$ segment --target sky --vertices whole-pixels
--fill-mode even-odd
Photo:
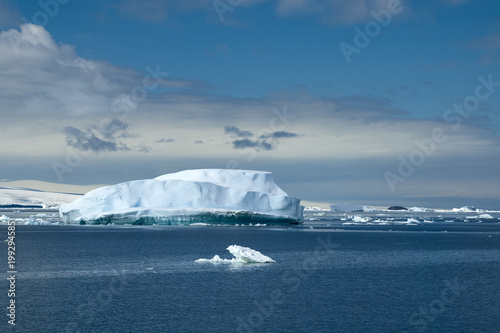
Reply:
[[[186,169],[225,168],[272,171],[277,184],[291,195],[314,203],[353,203],[383,206],[395,205],[449,208],[470,205],[487,209],[500,209],[500,2],[484,0],[194,0],[121,0],[99,1],[54,0],[26,1],[0,0],[0,183],[28,180],[77,185],[109,184],[157,176]]]

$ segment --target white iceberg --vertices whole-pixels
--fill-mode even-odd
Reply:
[[[334,204],[330,205],[330,211],[333,212],[368,212],[379,211],[378,209],[370,207],[365,205],[347,204]]]
[[[435,210],[430,208],[422,207],[412,207],[407,209],[409,210],[407,211],[418,212],[435,212]]]
[[[474,212],[478,210],[473,206],[464,206],[460,208],[454,208],[453,207],[452,212]]]
[[[276,224],[301,223],[303,219],[303,208],[300,204],[300,200],[289,196],[275,184],[271,172],[218,169],[200,169],[168,174],[152,179],[132,181],[110,186],[102,187],[89,192],[79,199],[60,207],[60,216],[65,223],[96,224],[183,224],[202,223],[219,224],[223,223],[242,224],[267,222]]]
[[[305,207],[304,211],[308,211],[306,212],[313,211],[324,211],[322,210],[326,210],[324,209],[319,207],[312,206],[309,206]],[[328,210],[327,208],[326,211],[328,211]]]
[[[216,255],[211,259],[203,259],[203,258],[195,260],[195,262],[200,263],[237,263],[241,264],[258,263],[274,263],[275,261],[269,257],[264,255],[258,251],[254,250],[250,248],[237,245],[231,245],[226,249],[235,257],[230,259],[223,259]]]

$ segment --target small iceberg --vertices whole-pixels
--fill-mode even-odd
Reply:
[[[216,255],[211,259],[203,259],[203,258],[195,260],[195,262],[200,263],[212,263],[216,264],[223,263],[249,264],[254,263],[275,263],[275,261],[269,257],[264,255],[258,251],[250,248],[237,245],[231,245],[226,249],[235,257],[231,259],[224,259]]]
[[[421,222],[417,219],[411,217],[406,219],[408,220],[405,222],[403,222],[403,224],[410,225],[416,225],[420,223]]]
[[[474,212],[478,210],[473,206],[464,206],[460,208],[454,208],[453,207],[452,212]]]

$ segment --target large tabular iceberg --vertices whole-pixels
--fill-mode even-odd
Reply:
[[[201,222],[214,224],[225,223],[237,224],[254,223],[269,223],[273,224],[292,223],[302,223],[303,206],[300,206],[300,199],[290,197],[276,185],[270,172],[220,169],[201,169],[199,170],[188,170],[161,176],[154,179],[132,181],[104,187],[89,192],[79,199],[60,207],[60,215],[65,223],[96,224],[188,224]]]

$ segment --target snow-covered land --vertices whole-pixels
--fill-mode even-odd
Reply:
[[[276,185],[270,172],[220,169],[202,169],[198,170],[189,170],[165,175],[152,179],[132,181],[110,186],[102,187],[89,192],[73,202],[60,207],[60,215],[65,223],[116,224],[189,224],[198,222],[209,223],[230,223],[234,224],[267,222],[272,223],[299,223],[303,221],[302,213],[304,208],[300,204],[300,199],[290,197]]]
[[[26,188],[6,187],[0,187],[0,206],[8,207],[11,206],[37,206],[45,208],[50,207],[58,207],[63,204],[71,202],[80,197],[80,195],[72,194],[48,192],[40,191]]]
[[[335,212],[367,212],[378,211],[378,209],[363,205],[349,204],[333,204],[331,205],[330,206],[330,211]]]

